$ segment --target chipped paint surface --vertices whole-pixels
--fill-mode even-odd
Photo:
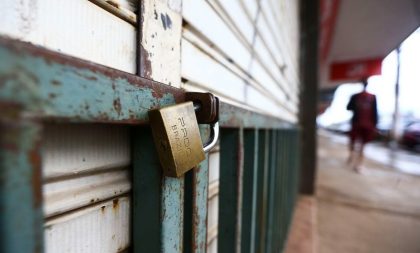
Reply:
[[[100,122],[143,123],[147,121],[147,113],[150,109],[184,101],[184,91],[126,73],[62,55],[21,42],[16,42],[10,39],[0,38],[0,58],[5,60],[0,62],[0,99],[4,101],[12,101],[20,103],[25,107],[26,114],[36,117],[66,119],[81,122]],[[277,128],[290,127],[294,125],[275,118],[256,113],[227,104],[221,103],[220,125],[226,127],[236,127]]]
[[[197,253],[202,253],[206,252],[207,232],[207,212],[208,182],[208,155],[206,155],[206,160],[200,163],[198,167],[194,169],[193,176],[193,206],[192,215],[193,213],[192,222],[193,226],[192,231],[192,252]]]
[[[43,252],[43,228],[41,178],[41,165],[39,145],[41,129],[37,123],[22,119],[22,112],[15,103],[10,106],[0,102],[0,225],[0,232],[2,239],[0,245],[0,252]]]
[[[147,121],[147,113],[150,109],[183,101],[184,95],[183,91],[166,86],[122,72],[72,58],[56,54],[49,51],[31,46],[25,43],[21,43],[6,39],[0,37],[0,58],[5,60],[0,61],[0,99],[4,101],[14,101],[22,104],[27,114],[35,117],[56,118],[76,120],[80,122],[87,121],[114,121],[132,123],[141,123]]]
[[[174,10],[181,9],[181,1],[160,1],[146,0],[141,2],[140,18],[139,31],[142,31],[140,35],[140,68],[139,72],[141,76],[176,87],[180,87],[180,64],[181,52],[180,47],[182,23],[182,18],[180,13]]]

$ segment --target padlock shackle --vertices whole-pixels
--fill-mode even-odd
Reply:
[[[219,123],[217,122],[213,124],[211,124],[211,129],[210,136],[207,142],[203,145],[203,149],[205,153],[209,152],[216,144],[218,140],[219,136]]]

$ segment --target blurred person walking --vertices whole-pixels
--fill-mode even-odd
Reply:
[[[378,120],[376,96],[366,91],[366,88],[368,84],[367,79],[362,79],[363,91],[352,96],[347,106],[347,110],[351,110],[353,114],[351,121],[351,130],[349,135],[350,139],[349,147],[350,155],[349,153],[348,163],[352,165],[354,170],[359,173],[361,172],[361,166],[364,156],[364,148],[365,144],[374,139],[376,134],[376,127]],[[355,147],[357,143],[361,143],[360,144],[357,150]]]

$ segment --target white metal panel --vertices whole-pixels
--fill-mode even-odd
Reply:
[[[244,88],[245,84],[243,80],[233,74],[225,68],[217,63],[207,55],[200,51],[189,42],[185,40],[182,40],[182,76],[187,79],[192,81],[210,86],[212,90],[218,91],[222,94],[233,94],[236,99],[240,101],[244,101]]]
[[[218,216],[219,198],[220,197],[216,196],[209,200],[208,207],[208,231],[214,230],[214,228],[217,228],[218,222]]]
[[[44,214],[47,219],[45,227],[46,252],[117,252],[128,247],[130,226],[129,221],[130,199],[126,195],[131,191],[131,181],[129,169],[130,155],[129,128],[125,126],[98,124],[57,124],[49,123],[44,126],[43,147],[43,171],[44,183],[43,187],[44,203]]]
[[[130,243],[130,199],[127,197],[121,197],[87,208],[75,211],[53,219],[48,220],[45,225],[45,253],[112,253],[121,252],[129,247]]]
[[[220,151],[218,150],[214,152],[211,152],[209,155],[209,181],[210,183],[216,181],[220,178]],[[217,148],[216,146],[215,149]]]
[[[128,168],[124,168],[119,170],[106,172],[74,178],[60,180],[56,182],[52,182],[45,184],[43,189],[44,195],[44,212],[46,217],[48,217],[66,212],[114,197],[130,192],[131,184]]]
[[[251,53],[238,39],[235,35],[217,14],[212,9],[208,3],[204,1],[188,0],[184,0],[183,5],[183,15],[186,20],[192,24],[214,43],[231,57],[231,59],[244,68],[247,68],[251,58]]]
[[[79,173],[92,173],[96,170],[101,170],[109,168],[124,167],[130,165],[129,128],[124,126],[93,124],[49,124],[45,126],[43,144],[43,175],[45,180],[58,177],[69,176],[73,176]]]
[[[217,253],[217,247],[218,243],[217,242],[217,238],[213,240],[208,244],[207,249],[207,253]]]
[[[266,99],[263,95],[251,87],[250,87],[247,92],[248,96],[248,102],[250,105],[270,113],[270,115],[277,116],[275,117],[281,118],[287,121],[293,122],[297,122],[297,114],[287,110],[283,107],[279,107],[271,101]]]
[[[185,0],[183,8],[183,15],[188,22],[183,31],[184,40],[182,42],[182,75],[186,80],[184,88],[196,90],[208,90],[221,96],[222,100],[266,114],[275,116],[296,123],[298,100],[298,86],[297,67],[298,33],[297,29],[298,19],[297,4],[289,3],[269,2],[259,8],[257,2],[253,0],[245,1],[221,1],[217,0],[201,1]],[[243,83],[243,87],[232,91],[232,84]],[[287,13],[287,17],[272,17],[280,13]],[[286,28],[290,22],[295,30]],[[293,47],[288,43],[294,38]],[[238,10],[242,10],[240,14],[234,15]],[[246,59],[245,54],[254,57]],[[271,6],[277,10],[267,10]],[[240,54],[238,50],[244,50]],[[280,41],[278,36],[282,36]],[[239,79],[235,83],[234,79]]]
[[[11,0],[2,0],[0,3],[0,34],[30,42],[57,51],[73,56],[132,73],[136,72],[136,32],[135,27],[94,4],[86,0],[57,1],[55,0],[23,0],[19,1]]]
[[[242,6],[241,5],[240,0],[222,1],[216,0],[212,0],[209,2],[215,3],[215,5],[220,5],[223,10],[224,14],[231,20],[240,31],[242,35],[248,43],[252,43],[252,41],[254,33],[254,26],[251,20],[248,19],[247,15],[244,11]],[[233,16],[230,14],[234,13],[235,15]]]

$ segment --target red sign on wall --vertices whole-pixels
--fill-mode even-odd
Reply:
[[[348,62],[344,62],[334,63],[330,66],[330,81],[344,81],[359,80],[374,75],[380,75],[381,73],[382,59],[370,59],[366,60],[360,60]]]

